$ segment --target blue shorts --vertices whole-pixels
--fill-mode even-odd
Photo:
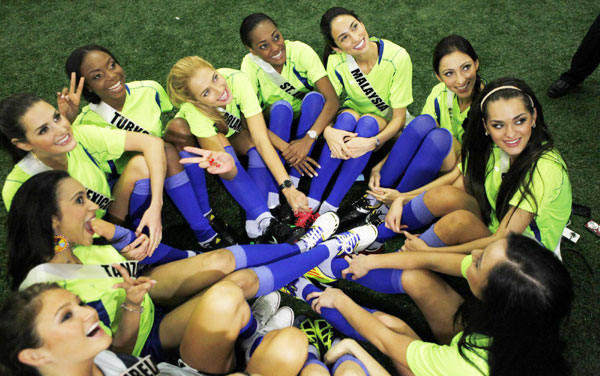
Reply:
[[[140,357],[150,355],[154,362],[159,363],[167,360],[167,355],[161,343],[159,334],[159,330],[160,324],[165,316],[166,315],[163,309],[159,306],[155,305],[154,321],[151,330],[141,351]]]

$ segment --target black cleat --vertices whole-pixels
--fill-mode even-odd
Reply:
[[[224,247],[232,245],[239,244],[238,240],[234,234],[230,226],[217,217],[211,213],[208,218],[210,225],[217,234],[217,237],[220,238],[220,243],[221,247]]]
[[[291,227],[288,225],[283,223],[279,220],[273,216],[269,225],[263,234],[258,239],[257,237],[256,243],[264,244],[267,243],[275,244],[284,243],[288,243],[292,244],[296,242],[305,232],[304,228],[295,227]]]
[[[361,198],[355,201],[349,206],[342,208],[338,211],[338,215],[340,220],[339,230],[344,231],[350,228],[363,224],[366,217],[370,213],[381,206],[381,202],[377,202],[375,205],[371,205],[368,200],[367,195],[363,195]]]
[[[284,198],[279,205],[274,208],[270,210],[273,216],[279,219],[282,223],[289,224],[293,224],[296,219],[292,210],[290,206]]]

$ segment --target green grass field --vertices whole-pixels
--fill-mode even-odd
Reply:
[[[413,62],[413,104],[408,107],[411,113],[418,114],[436,80],[431,67],[432,50],[437,41],[451,33],[461,34],[471,41],[480,58],[482,76],[488,80],[510,75],[524,79],[533,88],[544,107],[546,119],[555,137],[557,146],[567,162],[573,188],[574,202],[591,206],[594,219],[600,220],[599,166],[600,162],[598,122],[600,118],[600,69],[587,79],[582,88],[562,99],[549,99],[545,94],[548,87],[569,65],[571,57],[588,28],[600,11],[600,2],[591,0],[572,2],[561,0],[533,1],[500,0],[492,1],[389,1],[371,2],[348,0],[340,4],[329,0],[300,2],[282,1],[168,1],[27,1],[5,0],[0,2],[0,58],[0,98],[19,92],[34,92],[55,104],[55,92],[68,84],[64,71],[64,62],[71,51],[84,44],[97,43],[108,47],[121,62],[129,81],[145,79],[155,80],[164,85],[169,68],[180,58],[189,55],[200,55],[218,67],[238,68],[246,51],[238,36],[240,21],[251,12],[263,11],[276,19],[285,39],[305,41],[321,54],[323,44],[318,25],[321,16],[330,6],[344,6],[358,12],[371,35],[391,40],[407,49]],[[563,259],[573,278],[576,294],[572,314],[564,329],[564,336],[568,342],[567,355],[576,375],[600,375],[600,281],[596,272],[600,265],[600,239],[583,228],[584,218],[573,216],[570,228],[583,235],[576,245],[563,241]],[[426,339],[432,338],[424,319],[408,297],[377,294],[347,283],[343,285],[360,304],[395,314],[404,319]],[[164,242],[181,247],[193,247],[193,238],[179,214],[167,202],[163,215],[165,219]],[[214,210],[241,231],[239,213],[216,180],[212,178],[209,185]],[[5,265],[6,214],[3,204],[0,213],[0,265]],[[12,166],[5,152],[0,154],[0,176],[4,179]],[[7,295],[5,268],[0,268],[0,296]],[[308,312],[306,306],[286,297],[285,302],[293,305],[297,312]],[[366,186],[357,184],[350,196],[357,197]],[[386,245],[387,250],[396,250],[401,240]],[[588,270],[585,259],[593,271]]]

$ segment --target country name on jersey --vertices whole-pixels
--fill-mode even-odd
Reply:
[[[389,106],[379,96],[373,88],[362,72],[359,68],[351,71],[353,77],[363,92],[372,103],[379,111],[383,112],[389,108]]]
[[[236,132],[240,132],[242,128],[241,123],[241,119],[227,112],[225,112],[224,116],[226,125],[230,128],[234,130]]]
[[[104,195],[88,188],[86,191],[86,194],[89,200],[93,202],[98,205],[100,209],[105,210],[106,210],[109,204],[113,201],[111,198]]]
[[[306,93],[304,93],[295,89],[289,82],[285,82],[278,87],[288,94],[298,99],[302,99],[305,97]]]
[[[150,134],[150,133],[127,118],[116,111],[110,123],[119,129],[127,131],[135,132],[139,133]]]
[[[138,263],[135,261],[128,261],[119,263],[118,264],[127,270],[127,271],[131,277],[136,277],[138,269]],[[122,277],[118,270],[109,264],[103,264],[99,266],[101,266],[104,270],[107,273],[108,277]]]

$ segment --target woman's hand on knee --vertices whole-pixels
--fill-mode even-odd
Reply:
[[[380,187],[373,190],[367,190],[367,193],[373,196],[373,197],[387,206],[391,206],[394,202],[396,200],[401,197],[401,193],[395,189],[385,188]]]
[[[346,141],[345,143],[347,147],[352,158],[357,158],[365,154],[374,150],[376,146],[376,142],[375,137],[355,137]]]
[[[356,135],[358,134],[338,129],[331,127],[327,127],[323,133],[323,135],[329,147],[333,158],[341,159],[345,160],[351,158],[351,154],[350,150],[346,144],[346,140],[347,141],[358,136]]]
[[[150,250],[149,256],[151,256],[160,243],[162,239],[162,230],[161,213],[162,207],[158,207],[160,206],[151,204],[149,208],[145,211],[137,228],[135,232],[137,237],[141,236],[143,230],[146,226],[148,228],[150,241]]]
[[[403,229],[407,227],[406,225],[402,225],[401,222],[403,210],[404,203],[401,197],[394,201],[390,207],[385,219],[385,227],[399,234]]]

